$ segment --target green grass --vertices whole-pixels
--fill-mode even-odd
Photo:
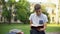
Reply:
[[[19,29],[23,31],[24,33],[25,34],[29,34],[30,30],[30,28],[29,24],[9,24],[11,25],[5,24],[0,24],[0,34],[6,34],[10,31],[8,30],[15,29]],[[46,30],[46,32],[60,32],[60,27],[56,26],[53,26],[53,27],[49,25],[48,26]]]

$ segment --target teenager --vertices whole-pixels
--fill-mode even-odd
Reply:
[[[45,34],[45,31],[47,27],[47,24],[48,20],[46,15],[42,13],[41,6],[42,5],[36,4],[34,7],[34,13],[31,14],[29,18],[30,22],[31,30],[30,29],[30,34]]]

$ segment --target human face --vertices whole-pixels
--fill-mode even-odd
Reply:
[[[37,16],[38,16],[42,13],[41,9],[39,9],[35,11]]]

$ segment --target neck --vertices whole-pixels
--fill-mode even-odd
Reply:
[[[41,16],[42,12],[41,14],[36,14],[37,16]]]

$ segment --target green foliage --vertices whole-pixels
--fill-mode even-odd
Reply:
[[[6,18],[7,17],[9,12],[8,11],[6,7],[3,7],[2,17],[3,16]]]
[[[20,21],[25,22],[27,21],[30,14],[29,9],[29,3],[24,0],[23,0],[19,1],[19,2],[15,4],[15,7],[17,10],[16,14],[17,12],[17,17]]]
[[[2,16],[3,16],[5,20],[6,18],[9,23],[11,22],[11,9],[9,9],[8,11],[7,6],[11,5],[11,2],[9,5],[9,2],[5,2],[4,0],[0,0],[2,1],[3,8],[1,9],[3,9]]]
[[[12,15],[11,17],[11,10],[13,9],[8,10],[7,7],[10,7],[11,9],[12,5],[15,5],[15,9],[18,9],[16,11],[16,15],[17,17],[16,18],[23,22],[26,22],[28,19],[30,14],[29,9],[29,2],[28,2],[25,0],[19,0],[19,2],[17,2],[14,0],[8,0],[8,2],[5,2],[5,0],[0,0],[2,1],[3,9],[2,16],[8,20],[11,20]]]

